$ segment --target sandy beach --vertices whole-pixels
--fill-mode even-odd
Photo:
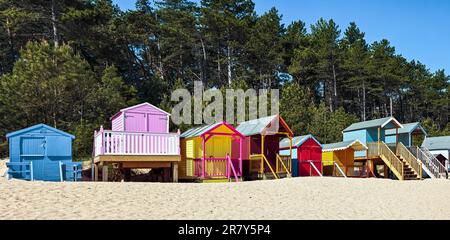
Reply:
[[[59,183],[34,181],[8,180],[2,177],[0,181],[0,219],[205,219],[450,219],[450,180],[399,181],[380,179],[353,179],[312,177],[235,183],[200,184],[190,183],[135,183],[71,182]]]

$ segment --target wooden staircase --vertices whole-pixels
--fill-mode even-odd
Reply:
[[[383,142],[375,142],[373,143],[368,143],[368,157],[379,157],[399,180],[417,180],[422,179],[422,164],[402,143],[398,143],[395,147],[389,146]]]
[[[404,165],[403,166],[403,180],[419,180],[420,178],[419,179],[418,175],[408,163],[404,160],[399,157],[401,156],[398,156],[402,161]]]
[[[418,180],[422,179],[422,162],[413,155],[409,150],[409,149],[404,146],[403,143],[399,142],[396,147],[396,154],[399,159],[404,163],[404,180]]]

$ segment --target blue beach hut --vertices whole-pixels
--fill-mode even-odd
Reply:
[[[400,128],[399,127],[398,132],[396,137],[396,130],[394,129],[389,129],[385,131],[385,142],[389,144],[393,144],[397,142],[401,142],[407,147],[415,146],[419,146],[427,135],[426,131],[422,128],[419,122],[413,122],[415,123],[410,123],[402,124],[404,128]]]
[[[8,164],[8,177],[13,178],[32,180],[56,181],[71,180],[76,180],[81,178],[81,163],[72,163],[72,141],[76,138],[72,135],[44,124],[39,124],[10,133],[6,135],[9,145],[10,162]]]

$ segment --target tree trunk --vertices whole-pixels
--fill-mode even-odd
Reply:
[[[59,44],[58,33],[57,23],[56,14],[55,4],[55,0],[52,0],[51,3],[51,17],[53,32],[53,36],[54,44],[55,48],[58,48]]]
[[[8,37],[8,41],[10,48],[12,54],[13,52],[13,41],[12,32],[11,32],[9,19],[7,17],[6,22],[6,29]]]
[[[205,46],[204,42],[202,37],[200,37],[201,44],[202,48],[203,57],[202,72],[202,77],[201,77],[205,87],[206,85],[207,87],[206,76],[206,68],[207,58]]]
[[[333,104],[333,108],[336,108],[337,104],[337,90],[336,75],[335,66],[333,62],[332,66],[333,74],[333,101],[332,106]],[[333,111],[332,109],[331,111]]]
[[[221,72],[220,57],[220,43],[219,46],[217,50],[217,70],[218,82],[221,82]]]
[[[363,121],[367,120],[366,119],[366,93],[365,84],[365,80],[363,80],[363,102],[362,100],[363,108]]]
[[[227,49],[227,60],[228,76],[227,74],[228,78],[228,85],[231,86],[232,80],[231,62],[231,49],[229,45],[229,44],[228,42]]]

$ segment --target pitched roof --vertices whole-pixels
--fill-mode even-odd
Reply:
[[[63,131],[49,126],[45,124],[39,124],[26,128],[13,132],[7,134],[6,137],[8,138],[21,134],[31,131],[35,129],[41,128],[45,128],[51,131],[53,131],[61,134],[70,138],[75,139],[75,136],[71,134],[67,133]]]
[[[441,136],[439,137],[426,137],[423,142],[422,145],[422,147],[424,147],[430,150],[434,150],[449,149],[450,151],[450,136]]]
[[[367,148],[365,145],[358,140],[353,140],[355,141],[348,141],[333,143],[327,144],[323,144],[322,147],[322,151],[325,152],[329,152],[343,150],[350,148],[352,148],[356,151],[366,150]]]
[[[404,127],[394,118],[392,117],[385,117],[387,118],[383,118],[366,121],[360,122],[355,123],[350,125],[350,126],[343,130],[343,132],[345,132],[357,130],[370,128],[379,127],[383,128],[384,127],[391,122],[392,122],[400,128]]]
[[[233,131],[235,134],[240,136],[243,137],[243,135],[239,132],[232,126],[228,124],[225,122],[218,122],[220,123],[209,124],[211,125],[206,125],[195,128],[188,129],[188,130],[184,132],[179,136],[182,138],[189,138],[202,136],[204,134],[212,130],[221,125],[224,125]]]
[[[304,142],[311,138],[315,141],[320,145],[321,145],[319,141],[314,138],[310,133],[309,135],[297,136],[293,138],[292,139],[292,147],[297,147],[301,146]],[[282,148],[289,148],[290,143],[289,138],[285,138],[281,140],[280,143],[279,147]]]
[[[258,134],[262,134],[263,130],[279,115],[272,115],[274,116],[270,116],[252,120],[240,123],[236,130],[243,134],[245,136],[249,136]]]
[[[413,122],[415,123],[410,123],[402,124],[403,126],[403,128],[398,129],[398,132],[399,134],[408,133],[408,134],[413,132],[417,129],[418,129],[424,133],[425,135],[427,134],[423,128],[421,126],[419,122]],[[386,136],[387,135],[394,135],[396,134],[396,130],[394,129],[389,129],[385,131]]]
[[[189,129],[181,134],[180,137],[185,138],[197,137],[200,136],[208,131],[221,124],[222,123],[213,123],[215,124],[206,125],[195,128],[193,128]]]
[[[147,102],[146,102],[139,104],[135,105],[125,108],[122,109],[113,115],[110,119],[111,120],[119,114],[128,110],[132,109],[146,105],[151,107],[165,114],[170,116],[171,114]]]

